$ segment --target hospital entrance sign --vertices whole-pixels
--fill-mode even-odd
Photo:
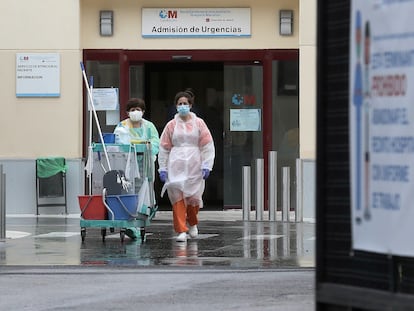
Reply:
[[[142,8],[142,37],[146,38],[179,37],[251,37],[251,12],[250,8]]]

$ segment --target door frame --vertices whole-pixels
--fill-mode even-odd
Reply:
[[[274,49],[256,50],[134,50],[112,49],[108,50],[102,49],[85,49],[83,52],[83,62],[92,61],[118,61],[120,68],[120,80],[119,95],[121,118],[125,118],[125,104],[129,95],[129,67],[131,63],[170,62],[215,62],[220,61],[227,64],[244,62],[261,63],[263,67],[263,133],[264,177],[264,184],[265,209],[268,210],[268,159],[267,155],[272,147],[272,61],[277,60],[299,60],[299,49],[286,49],[280,50]],[[85,114],[83,117],[83,131],[86,130],[87,122]],[[83,142],[83,154],[86,155],[87,151],[87,146]],[[84,91],[84,105],[87,105],[86,96]]]

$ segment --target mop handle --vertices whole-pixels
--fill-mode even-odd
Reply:
[[[92,153],[93,155],[92,140],[92,133],[93,129],[92,125],[93,119],[92,113],[92,109],[88,104],[89,116],[89,130],[88,145],[89,143],[88,152],[88,162],[90,159]],[[88,179],[88,183],[89,195],[93,194],[92,193],[92,174],[93,170],[92,168]],[[91,89],[91,93],[93,93],[93,75],[92,77],[91,75],[89,84]]]
[[[89,145],[93,144],[92,143],[92,108],[90,108],[91,112],[90,110],[89,117]],[[91,93],[93,93],[93,76],[91,76],[90,79],[90,84],[89,82]]]
[[[110,172],[111,168],[110,163],[103,137],[98,118],[93,101],[92,93],[91,92],[85,70],[83,62],[80,62],[81,69],[83,77],[84,82],[87,89],[90,100],[91,105],[94,117],[97,124],[97,127],[102,144],[102,145],[107,162],[108,168]]]

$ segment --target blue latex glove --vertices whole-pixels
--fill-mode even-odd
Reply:
[[[168,175],[167,171],[160,171],[159,174],[160,180],[164,183],[167,181]]]
[[[210,174],[210,170],[208,169],[202,169],[202,176],[204,180],[208,178]]]

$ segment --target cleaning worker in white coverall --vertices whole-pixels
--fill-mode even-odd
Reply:
[[[191,238],[196,238],[198,234],[198,215],[199,209],[203,207],[202,197],[205,187],[205,179],[207,179],[214,164],[215,152],[214,143],[210,132],[205,122],[194,113],[190,111],[193,104],[193,98],[189,93],[183,92],[178,92],[175,97],[174,102],[177,109],[177,113],[172,120],[167,123],[160,137],[160,148],[158,156],[159,170],[160,180],[165,183],[161,195],[163,195],[166,189],[173,209],[173,217],[174,229],[177,234],[176,241],[181,242],[186,242],[187,238],[187,231]],[[190,227],[187,227],[187,222]]]

